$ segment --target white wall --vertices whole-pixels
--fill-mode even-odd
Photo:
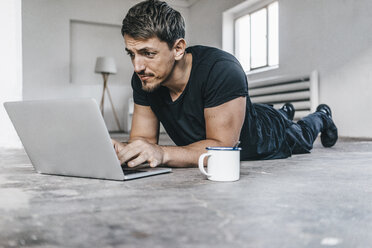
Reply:
[[[369,96],[372,91],[371,76],[372,60],[372,32],[370,32],[372,1],[366,0],[326,0],[279,0],[280,32],[280,66],[276,70],[250,75],[249,80],[275,75],[307,73],[316,68],[320,74],[321,101],[330,104],[334,111],[334,118],[340,130],[340,135],[356,137],[372,137],[372,129],[368,128],[372,118],[369,114],[372,104]],[[81,0],[77,1],[61,0],[23,0],[23,49],[24,59],[23,68],[24,75],[23,94],[25,99],[91,96],[99,100],[101,91],[101,78],[96,74],[96,84],[70,83],[69,59],[70,55],[70,38],[69,25],[70,19],[119,25],[128,8],[139,1],[135,0]],[[189,45],[202,44],[222,48],[222,12],[244,1],[245,0],[198,0],[188,9],[184,1],[169,0],[172,5],[182,13],[186,20],[186,39]],[[117,79],[119,83],[111,85],[115,104],[118,108],[122,126],[126,127],[127,98],[133,94],[129,85],[132,67],[124,52],[123,63],[127,65],[122,77]],[[116,129],[113,117],[107,114],[106,121],[109,129]],[[1,45],[0,49],[8,52],[12,49],[3,49],[8,45]],[[0,93],[1,100],[11,95]],[[3,17],[10,14],[1,8],[0,13],[4,12]],[[20,2],[8,0],[0,3],[5,6],[7,2]],[[20,89],[19,78],[11,80],[18,83]],[[2,22],[1,30],[8,27]],[[16,92],[14,97],[21,97],[21,94]],[[1,39],[2,44],[8,41]],[[21,68],[15,64],[15,68]]]
[[[334,114],[334,119],[338,127],[341,136],[372,138],[372,130],[370,126],[372,122],[372,117],[369,113],[372,108],[372,100],[370,96],[372,92],[372,34],[371,30],[372,18],[372,1],[368,0],[326,0],[279,0],[279,69],[250,75],[248,79],[255,79],[286,74],[305,74],[315,69],[319,71],[320,79],[320,101],[328,104],[332,107]],[[209,0],[201,0],[191,7],[190,20],[199,20],[200,24],[194,25],[198,21],[193,21],[192,30],[192,43],[198,43],[222,47],[220,43],[222,8],[234,2],[237,4],[242,1]]]
[[[245,0],[199,0],[193,4],[190,8],[189,15],[189,45],[207,45],[222,48],[222,13],[226,10],[244,1]]]
[[[82,97],[94,97],[99,102],[102,90],[102,77],[94,72],[95,57],[90,54],[88,49],[75,50],[84,47],[78,41],[87,38],[86,47],[97,47],[103,40],[108,51],[112,51],[111,47],[116,47],[117,54],[113,54],[119,66],[117,75],[109,76],[109,85],[114,104],[120,120],[121,126],[126,129],[127,121],[128,98],[132,96],[132,90],[130,86],[130,80],[133,72],[133,68],[129,58],[124,50],[125,46],[120,33],[121,22],[127,12],[139,0],[81,0],[77,1],[63,0],[24,0],[22,8],[23,36],[23,94],[25,100],[36,99]],[[105,120],[109,130],[117,130],[116,124],[110,108],[109,101],[105,101]],[[80,62],[79,66],[86,63],[91,63],[83,74],[72,75],[70,69],[70,56],[74,62]],[[181,5],[174,7],[188,20],[188,7]],[[92,26],[97,24],[97,34],[96,38],[92,37]],[[112,37],[116,32],[111,30],[117,26],[117,37]],[[92,75],[84,74],[91,68]],[[109,36],[104,39],[99,34],[106,34]],[[107,33],[103,28],[107,24]],[[170,1],[171,5],[178,2]],[[73,74],[76,67],[72,67]],[[71,20],[73,21],[71,30]]]
[[[21,0],[0,0],[0,52],[1,56],[0,63],[0,73],[1,77],[0,82],[0,147],[21,147],[21,144],[17,135],[3,106],[3,103],[7,101],[14,101],[22,99],[22,63],[21,30]]]
[[[372,122],[372,117],[369,113],[372,108],[372,101],[370,97],[372,90],[371,77],[372,59],[372,35],[371,31],[372,15],[372,2],[368,0],[347,0],[307,1],[283,0],[279,2],[280,34],[280,66],[277,71],[255,76],[259,77],[272,74],[305,73],[314,69],[319,70],[320,80],[320,101],[327,103],[332,107],[334,114],[334,119],[338,127],[340,136],[361,137],[372,137],[372,130],[369,126]]]

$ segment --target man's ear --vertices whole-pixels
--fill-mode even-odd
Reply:
[[[183,57],[185,53],[186,46],[187,46],[186,42],[183,38],[179,38],[181,39],[176,40],[175,45],[174,43],[173,49],[175,53],[175,60],[181,60]]]

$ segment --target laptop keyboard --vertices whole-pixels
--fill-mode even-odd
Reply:
[[[132,174],[136,173],[145,172],[147,172],[143,170],[131,169],[123,168],[124,175]]]

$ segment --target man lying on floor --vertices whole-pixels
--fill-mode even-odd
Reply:
[[[125,41],[126,49],[135,69],[132,79],[133,96],[135,104],[129,142],[125,144],[112,140],[118,157],[122,163],[126,162],[131,168],[147,161],[153,168],[161,164],[176,167],[197,166],[199,157],[208,146],[234,146],[240,139],[241,160],[286,158],[299,153],[309,153],[320,131],[322,145],[329,148],[336,143],[338,136],[336,127],[332,119],[331,109],[324,104],[318,106],[317,111],[295,123],[292,121],[295,111],[292,104],[287,103],[281,109],[277,110],[267,105],[251,103],[248,93],[246,76],[241,66],[235,57],[219,49],[202,46],[194,46],[186,48],[185,33],[185,24],[182,16],[164,2],[156,0],[150,0],[139,3],[131,8],[124,19],[121,31]],[[177,146],[158,146],[159,122],[162,123],[168,134]]]

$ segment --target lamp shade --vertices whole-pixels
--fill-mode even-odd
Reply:
[[[103,73],[116,74],[117,71],[115,62],[114,58],[110,57],[97,57],[95,68],[95,72],[98,73]]]

